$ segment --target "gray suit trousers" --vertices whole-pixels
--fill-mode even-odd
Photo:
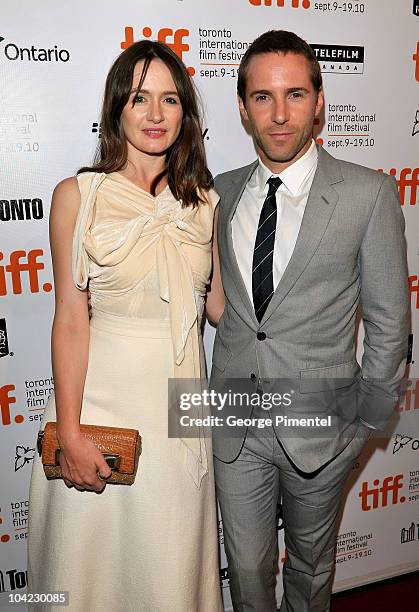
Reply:
[[[355,436],[339,455],[317,472],[306,474],[297,469],[285,453],[273,430],[249,429],[241,453],[234,462],[226,463],[215,458],[216,486],[223,521],[230,587],[235,612],[276,612],[275,587],[278,568],[277,528],[278,522],[277,512],[278,500],[282,498],[282,514],[287,555],[283,568],[284,595],[279,612],[329,612],[334,566],[338,516],[343,488],[354,461],[361,452],[371,430],[360,423]]]

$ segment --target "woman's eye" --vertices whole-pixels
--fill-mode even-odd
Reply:
[[[165,99],[166,102],[170,104],[173,104],[174,105],[178,103],[177,99],[176,99],[172,97],[169,97]]]
[[[143,103],[145,100],[144,96],[140,95],[136,95],[135,97],[134,95],[134,101],[133,99],[134,104],[139,103]]]

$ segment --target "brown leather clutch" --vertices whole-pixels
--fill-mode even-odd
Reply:
[[[101,452],[112,471],[111,476],[106,479],[106,483],[132,485],[135,479],[139,457],[141,453],[141,437],[138,431],[133,429],[80,424],[80,431],[85,437],[93,441]],[[37,449],[42,461],[45,474],[48,479],[62,478],[61,467],[59,463],[60,448],[56,434],[56,422],[48,422],[43,430],[38,433]]]

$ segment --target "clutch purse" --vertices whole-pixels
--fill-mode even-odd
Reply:
[[[111,484],[123,484],[130,485],[134,482],[141,452],[141,437],[138,431],[133,429],[80,424],[80,432],[94,443],[102,453],[112,472],[111,476],[104,480]],[[62,478],[61,467],[59,463],[60,448],[56,434],[56,422],[48,422],[43,430],[38,433],[37,447],[46,477],[52,479]]]

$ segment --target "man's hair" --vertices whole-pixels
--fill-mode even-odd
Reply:
[[[322,86],[322,79],[320,66],[314,52],[308,43],[294,33],[283,30],[271,30],[263,34],[253,41],[246,51],[241,61],[238,74],[237,92],[241,99],[245,102],[247,70],[250,62],[253,57],[264,54],[273,53],[281,53],[285,54],[290,53],[303,56],[308,60],[311,79],[314,89],[318,92]]]

